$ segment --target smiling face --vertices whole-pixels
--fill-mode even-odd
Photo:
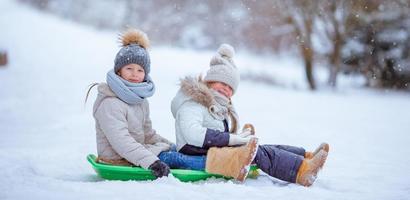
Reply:
[[[228,85],[224,83],[220,82],[209,82],[208,85],[211,88],[228,98],[231,98],[233,94],[233,92],[232,88]]]
[[[133,64],[129,64],[123,67],[118,71],[118,75],[124,79],[130,82],[135,83],[140,83],[144,81],[145,77],[145,70],[140,65],[132,63]]]

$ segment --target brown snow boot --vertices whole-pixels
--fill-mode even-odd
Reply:
[[[306,151],[304,157],[310,159],[314,157],[314,155],[316,155],[319,151],[323,149],[324,151],[329,152],[329,148],[330,148],[329,144],[325,143],[321,143],[316,149],[314,152],[310,152]]]
[[[319,171],[325,162],[327,158],[328,153],[324,150],[320,149],[319,152],[314,155],[312,159],[305,159],[303,160],[301,165],[300,166],[297,174],[296,183],[307,187],[311,186],[316,179],[318,171]]]
[[[258,147],[258,138],[252,138],[247,144],[239,147],[223,147],[221,148],[213,147],[208,150],[206,164],[206,172],[216,174],[222,175],[226,177],[232,177],[238,181],[243,182],[249,172],[250,165],[255,157]]]

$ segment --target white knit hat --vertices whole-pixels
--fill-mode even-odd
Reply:
[[[240,79],[240,75],[237,69],[235,64],[232,59],[235,53],[234,48],[228,44],[222,44],[219,48],[216,55],[212,58],[210,64],[210,68],[207,72],[206,76],[204,77],[204,81],[208,82],[212,82],[216,81],[224,83],[228,85],[232,88],[234,94],[237,89]]]

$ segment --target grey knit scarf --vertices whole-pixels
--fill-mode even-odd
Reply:
[[[177,94],[174,98],[171,103],[171,111],[175,118],[178,110],[182,105],[186,101],[192,100],[200,104],[206,108],[211,116],[216,119],[221,121],[225,119],[227,120],[231,119],[231,127],[230,132],[235,133],[237,132],[239,123],[239,118],[237,113],[230,99],[229,99],[218,92],[208,87],[205,82],[202,81],[201,77],[195,78],[196,77],[187,76],[181,80],[181,88]]]
[[[212,89],[210,89],[211,92],[214,98],[214,102],[213,103],[208,109],[211,115],[216,119],[223,120],[223,119],[227,119],[231,118],[232,122],[231,132],[236,132],[239,119],[238,115],[234,107],[228,98],[224,96],[218,92]]]
[[[154,94],[155,90],[155,85],[152,80],[147,74],[146,77],[146,81],[145,81],[141,83],[133,83],[126,80],[115,74],[114,70],[110,70],[107,74],[107,75],[106,79],[107,83],[113,92],[123,101],[129,104],[137,104],[142,102],[145,98],[150,97]]]

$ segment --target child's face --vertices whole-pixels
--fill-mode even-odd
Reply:
[[[140,65],[132,63],[133,64],[129,64],[123,67],[118,71],[118,75],[124,79],[130,82],[135,83],[140,83],[144,81],[145,75],[145,71]]]
[[[212,82],[208,84],[210,88],[214,89],[215,90],[221,94],[228,98],[231,98],[233,94],[233,92],[232,88],[228,85],[224,83],[220,82]]]

